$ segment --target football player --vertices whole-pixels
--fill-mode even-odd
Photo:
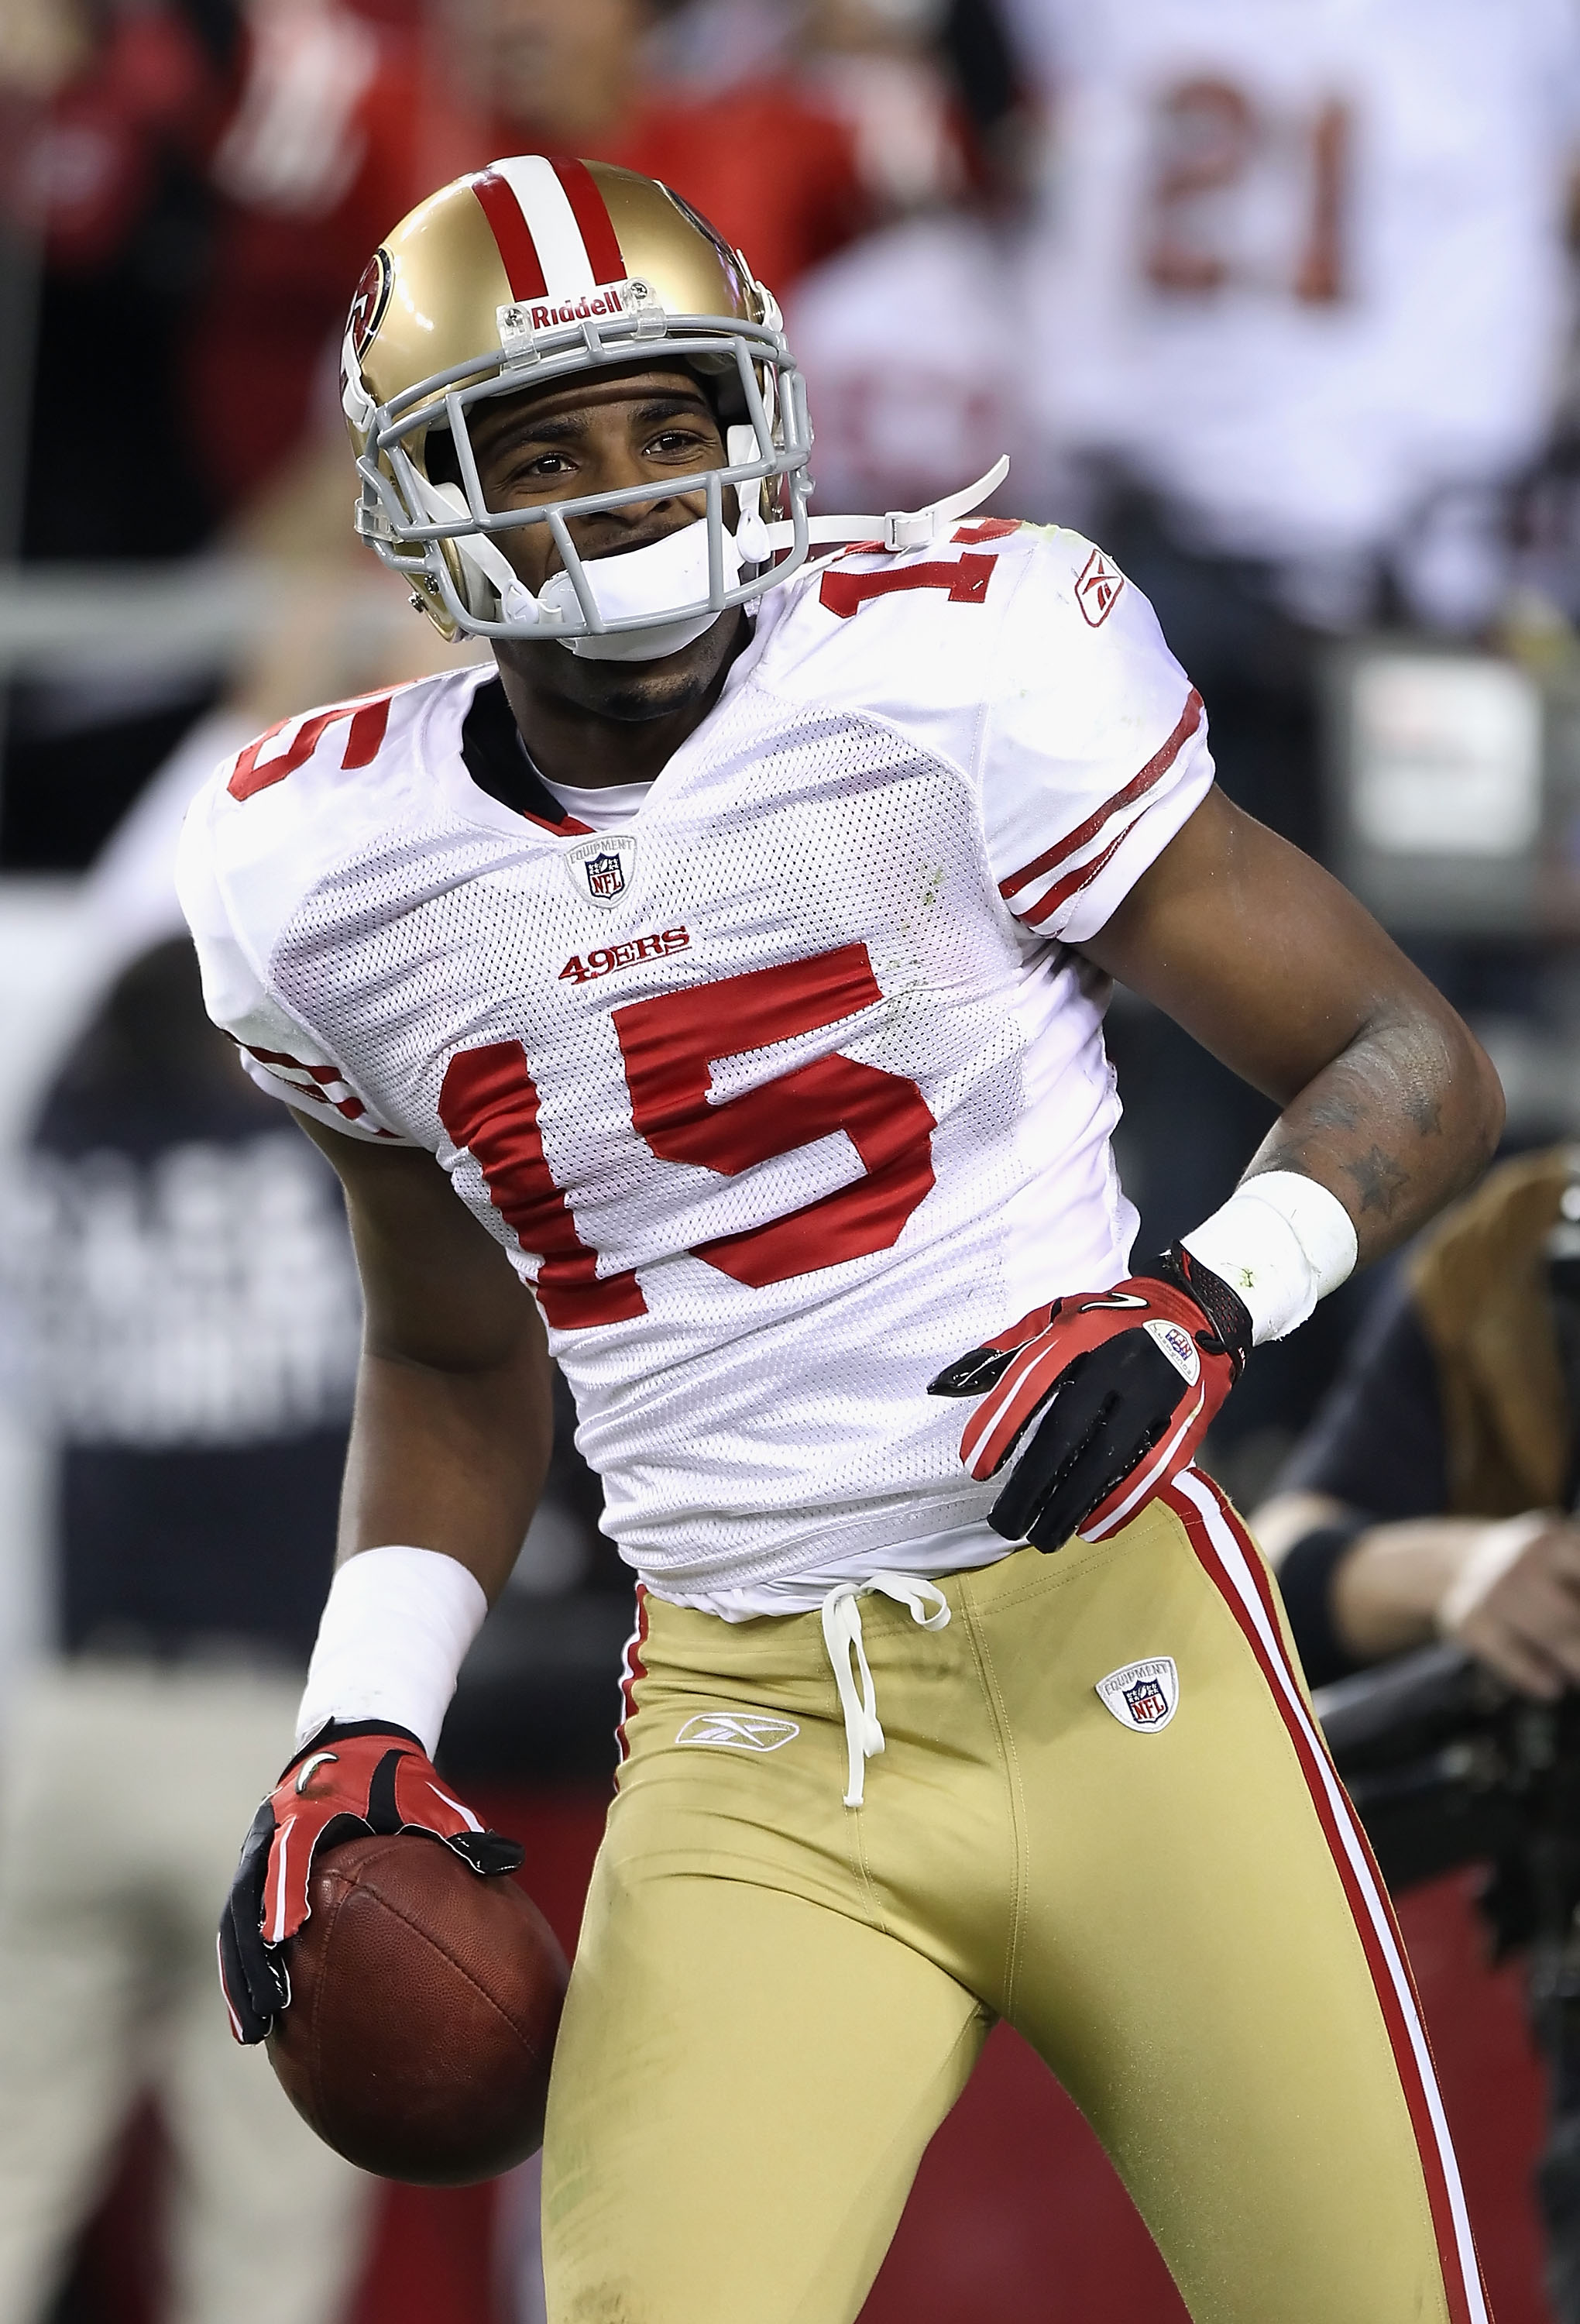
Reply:
[[[297,1755],[249,1833],[220,1940],[234,2032],[255,2043],[289,1997],[280,1948],[303,1920],[313,1846],[359,1823],[436,1835],[484,1872],[518,1855],[449,1794],[429,1760],[461,1657],[516,1557],[547,1456],[549,1352],[564,1366],[641,1609],[625,1675],[622,1763],[556,2056],[544,2166],[547,2295],[555,2324],[832,2324],[858,2314],[923,2149],[999,2015],[1021,2028],[1092,2119],[1199,2320],[1320,2324],[1484,2318],[1464,2201],[1397,1930],[1309,1716],[1266,1570],[1192,1452],[1248,1358],[1475,1176],[1497,1139],[1502,1101],[1488,1063],[1452,1012],[1333,881],[1215,792],[1201,703],[1124,573],[1071,533],[961,520],[973,494],[910,515],[810,521],[806,402],[770,296],[697,217],[655,182],[601,165],[520,156],[442,189],[398,227],[363,277],[344,349],[363,532],[444,630],[491,639],[497,662],[300,715],[222,765],[188,821],[181,878],[213,1014],[339,1167],[362,1262],[368,1317],[342,1547],[301,1710]],[[1146,992],[1285,1109],[1239,1189],[1179,1246],[1133,1267],[1101,1020],[1113,977]]]

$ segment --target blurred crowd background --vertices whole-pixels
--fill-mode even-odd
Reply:
[[[1148,595],[1207,705],[1225,788],[1350,881],[1471,1018],[1504,1076],[1511,1155],[1580,1131],[1580,6],[1573,0],[0,0],[0,2324],[326,2324],[375,2314],[527,2324],[539,2313],[532,2181],[427,2212],[337,2172],[227,2038],[211,1980],[212,1920],[251,1803],[278,1763],[326,1575],[359,1316],[334,1181],[207,1026],[170,880],[174,836],[191,792],[222,754],[293,711],[440,666],[434,633],[354,541],[335,365],[345,307],[371,249],[425,191],[502,152],[574,152],[658,175],[707,215],[778,294],[810,388],[819,510],[911,508],[1013,456],[996,510],[1089,532]],[[446,1728],[446,1764],[532,1824],[528,1875],[569,1936],[610,1775],[614,1679],[630,1597],[565,1415],[549,1491]],[[868,2313],[923,2324],[1076,2317],[1182,2314],[1072,2121],[1049,2115],[996,2177],[1043,2194],[969,2214],[924,2264],[899,2253]],[[1126,1110],[1120,1165],[1154,1249],[1225,1197],[1272,1111],[1153,1011],[1119,993],[1109,1023]],[[1272,1489],[1382,1286],[1365,1280],[1249,1370],[1209,1456],[1247,1508]],[[1536,2235],[1516,2170],[1499,2236],[1505,2324],[1543,2324]],[[1486,2108],[1540,2109],[1507,1991],[1488,1982],[1475,2005],[1511,2031]],[[1030,2124],[1041,2105],[1005,2064],[997,2121]]]

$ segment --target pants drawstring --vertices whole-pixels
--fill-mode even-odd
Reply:
[[[918,1626],[932,1632],[948,1626],[951,1612],[942,1591],[923,1578],[897,1572],[877,1572],[861,1582],[841,1582],[828,1592],[822,1605],[822,1634],[839,1692],[848,1748],[848,1783],[843,1803],[852,1809],[863,1804],[865,1760],[883,1753],[886,1740],[877,1714],[876,1692],[863,1640],[859,1598],[878,1592],[906,1607]]]

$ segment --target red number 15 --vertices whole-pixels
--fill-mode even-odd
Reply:
[[[736,1280],[757,1288],[890,1247],[934,1183],[930,1142],[935,1121],[914,1081],[838,1055],[822,1057],[732,1099],[712,1102],[713,1062],[828,1027],[882,1000],[865,945],[852,944],[815,956],[634,1002],[613,1011],[636,1130],[656,1156],[734,1176],[842,1130],[861,1158],[865,1175],[843,1188],[764,1224],[699,1245],[694,1254]],[[566,1198],[548,1171],[538,1125],[538,1093],[521,1044],[510,1040],[462,1052],[450,1061],[439,1099],[439,1115],[450,1138],[475,1157],[493,1202],[527,1250],[543,1254],[537,1288],[549,1323],[563,1330],[634,1318],[647,1308],[633,1271],[599,1277],[596,1252],[583,1240]]]

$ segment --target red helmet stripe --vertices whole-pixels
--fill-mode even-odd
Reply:
[[[513,189],[504,178],[490,168],[473,176],[470,183],[491,226],[507,275],[512,298],[519,301],[546,297],[547,285],[535,239]]]
[[[625,281],[628,272],[606,205],[589,168],[578,159],[549,156],[550,164],[569,201],[591,264],[595,283],[602,285]]]

